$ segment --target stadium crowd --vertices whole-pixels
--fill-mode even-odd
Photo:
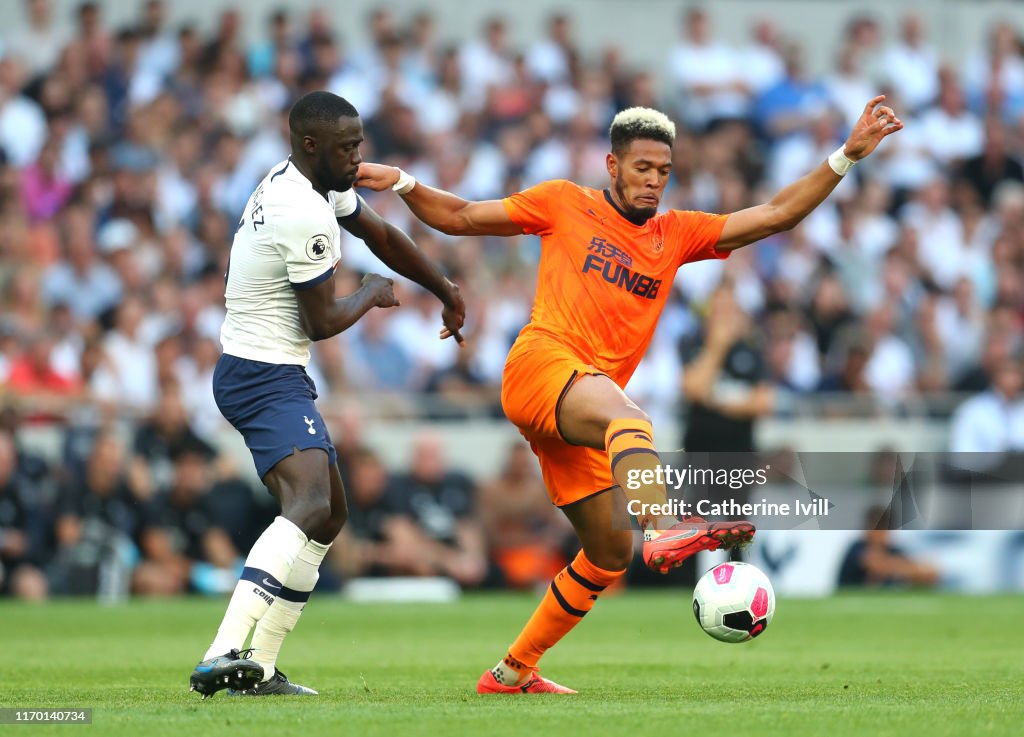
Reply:
[[[143,1],[135,24],[111,28],[99,3],[83,2],[71,18],[56,17],[47,0],[23,0],[23,17],[0,34],[0,299],[0,590],[33,599],[52,593],[224,591],[233,586],[239,558],[266,523],[267,508],[215,449],[224,424],[209,390],[223,313],[223,280],[235,222],[255,184],[288,153],[286,117],[291,101],[313,89],[330,89],[353,102],[365,123],[364,159],[397,164],[420,178],[471,199],[492,199],[554,177],[606,187],[607,126],[616,111],[635,104],[663,108],[680,124],[666,206],[728,213],[756,203],[820,162],[840,143],[866,100],[882,89],[906,126],[842,182],[833,196],[797,229],[718,260],[683,268],[649,354],[628,390],[640,404],[671,409],[694,397],[682,376],[706,342],[745,343],[745,363],[732,378],[770,387],[771,395],[751,416],[791,411],[805,396],[851,398],[877,412],[899,412],[909,403],[947,394],[977,395],[953,415],[954,450],[1024,449],[1020,358],[1024,294],[1024,45],[1015,27],[999,22],[963,65],[951,65],[929,41],[925,16],[910,14],[890,28],[867,15],[850,18],[830,69],[809,69],[798,42],[766,20],[753,21],[746,45],[722,44],[704,11],[688,9],[661,71],[632,68],[625,48],[583,49],[574,35],[572,17],[556,14],[524,49],[510,45],[507,20],[494,16],[472,37],[450,45],[428,11],[405,17],[382,7],[342,38],[325,10],[274,12],[259,39],[242,37],[238,7],[228,7],[209,36],[190,24],[169,27],[164,0]],[[501,414],[495,400],[506,350],[529,315],[539,245],[536,239],[452,239],[416,223],[395,196],[365,195],[379,213],[400,225],[460,283],[468,308],[466,349],[436,339],[440,311],[433,296],[399,282],[400,310],[372,311],[350,331],[316,346],[309,372],[330,403],[375,396],[374,408],[435,418]],[[353,516],[332,568],[338,579],[364,573],[445,574],[466,585],[544,582],[563,565],[564,520],[549,508],[527,451],[517,446],[494,479],[474,480],[445,467],[436,438],[421,436],[405,477],[390,475],[377,457],[339,427],[336,433]],[[19,428],[46,424],[61,428],[64,454],[54,467],[18,445]],[[345,236],[339,287],[353,292],[363,272],[388,272],[360,242]],[[725,298],[736,319],[703,322],[712,305]]]

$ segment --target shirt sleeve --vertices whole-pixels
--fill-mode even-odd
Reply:
[[[553,228],[555,219],[554,215],[563,196],[567,182],[563,180],[552,180],[537,185],[503,199],[502,203],[511,220],[522,228],[526,234],[546,236]]]
[[[350,219],[358,216],[362,207],[362,199],[351,189],[341,192],[333,191],[335,215],[337,219]]]
[[[311,288],[330,278],[334,270],[335,264],[332,228],[324,220],[322,216],[311,215],[307,212],[284,212],[278,221],[275,230],[275,244],[285,261],[288,278],[293,288],[299,290]]]
[[[710,259],[726,259],[731,251],[716,251],[715,246],[718,242],[728,216],[695,211],[672,210],[674,233],[673,238],[679,245],[679,265]]]

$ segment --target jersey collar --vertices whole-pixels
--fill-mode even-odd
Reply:
[[[287,159],[287,168],[282,172],[284,176],[292,178],[303,183],[315,192],[312,183],[300,170],[295,164],[290,154]],[[318,192],[315,193],[326,201],[329,202],[327,194],[322,195]]]
[[[642,227],[646,225],[653,216],[649,217],[640,217],[635,215],[631,215],[619,207],[610,194],[610,190],[606,188],[603,191],[604,198],[608,203],[614,209],[618,215],[636,227]]]

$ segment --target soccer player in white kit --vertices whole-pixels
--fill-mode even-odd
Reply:
[[[334,273],[340,257],[340,227],[360,238],[389,268],[429,289],[443,303],[441,339],[452,337],[459,342],[466,309],[458,290],[403,232],[383,220],[351,190],[361,160],[362,124],[354,107],[339,96],[319,90],[297,100],[289,115],[291,154],[265,177],[248,201],[234,237],[226,280],[226,316],[221,335],[223,350],[213,380],[215,398],[223,414],[244,437],[261,479],[281,504],[281,513],[254,544],[213,642],[191,675],[189,687],[207,697],[226,687],[236,695],[310,695],[318,692],[289,681],[274,665],[284,638],[294,627],[318,578],[318,568],[348,516],[336,453],[323,420],[315,406],[316,388],[306,373],[310,342],[336,336],[373,308],[397,307],[391,279],[369,273],[356,293],[336,300]],[[241,651],[252,630],[250,650]]]

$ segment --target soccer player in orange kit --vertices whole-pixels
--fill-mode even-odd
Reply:
[[[582,551],[556,578],[507,655],[479,679],[478,693],[576,693],[539,675],[538,659],[582,619],[604,589],[624,574],[633,554],[632,531],[612,521],[623,518],[627,495],[648,504],[665,501],[665,487],[649,483],[628,492],[627,480],[658,465],[650,419],[623,391],[649,344],[678,268],[687,262],[726,257],[733,250],[795,226],[826,198],[854,163],[870,154],[885,137],[903,126],[880,95],[869,101],[845,143],[816,169],[777,193],[769,202],[726,215],[674,210],[659,214],[658,207],[671,172],[675,126],[664,114],[647,108],[632,108],[619,113],[610,126],[611,151],[606,157],[611,186],[602,192],[562,180],[545,182],[501,200],[471,202],[421,183],[396,167],[362,163],[356,185],[373,190],[395,189],[418,219],[444,233],[465,236],[539,234],[542,248],[536,297],[529,324],[520,333],[507,358],[502,385],[502,409],[530,443],[539,460],[549,495],[571,521],[582,543]],[[755,531],[750,522],[706,522],[698,518],[677,519],[638,516],[644,536],[644,563],[663,573],[700,549],[730,548],[750,541]]]

